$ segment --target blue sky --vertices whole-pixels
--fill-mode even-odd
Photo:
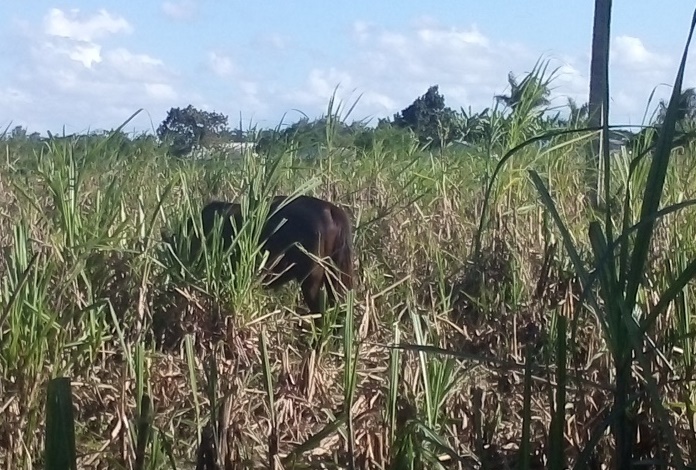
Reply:
[[[126,129],[147,131],[157,127],[170,107],[190,105],[227,114],[233,127],[241,115],[246,127],[250,120],[264,127],[276,125],[287,112],[286,122],[299,119],[299,110],[314,118],[324,112],[333,89],[339,84],[338,97],[348,105],[363,94],[351,118],[387,117],[407,106],[431,85],[438,83],[449,107],[480,110],[492,104],[494,94],[506,92],[508,71],[520,76],[529,71],[540,56],[551,60],[551,67],[560,67],[554,84],[554,104],[561,106],[569,96],[580,102],[586,101],[594,1],[509,0],[492,2],[435,1],[365,2],[285,1],[245,2],[201,0],[93,1],[4,0],[0,7],[0,126],[23,125],[32,131],[73,132],[116,127],[140,107],[145,109]],[[649,0],[614,2],[610,77],[612,98],[611,119],[616,124],[640,124],[651,90],[659,84],[656,97],[668,96],[693,12],[694,2],[670,0],[670,8],[658,8]],[[696,75],[690,65],[685,86],[696,86]]]

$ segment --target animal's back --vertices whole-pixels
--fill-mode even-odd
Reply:
[[[275,227],[283,218],[287,219],[285,223],[289,224],[286,233],[292,231],[297,241],[309,248],[308,244],[313,243],[322,237],[319,256],[328,256],[332,259],[340,271],[339,278],[344,287],[349,290],[353,288],[353,254],[351,220],[343,209],[330,202],[310,196],[303,195],[296,198],[286,204],[273,216],[269,222],[269,227]],[[278,196],[273,200],[274,208],[288,197],[286,196]]]

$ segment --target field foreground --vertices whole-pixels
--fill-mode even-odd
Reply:
[[[2,282],[0,318],[0,463],[5,469],[43,466],[47,381],[65,375],[72,382],[78,468],[189,468],[207,457],[199,452],[214,440],[206,424],[213,418],[226,468],[306,468],[315,464],[344,468],[506,468],[548,468],[557,448],[569,463],[588,447],[590,468],[612,464],[616,432],[600,432],[597,443],[591,442],[614,403],[615,368],[601,323],[589,307],[576,310],[582,290],[557,230],[528,176],[528,167],[540,173],[585,262],[589,259],[588,224],[599,219],[583,202],[581,147],[573,143],[548,151],[532,146],[510,159],[496,182],[478,256],[474,251],[486,186],[497,157],[470,150],[453,150],[437,156],[381,149],[359,154],[328,148],[316,159],[301,159],[289,150],[280,152],[276,171],[265,157],[232,160],[220,155],[205,161],[176,160],[160,152],[104,143],[55,141],[35,153],[10,147],[0,175],[0,278]],[[200,268],[186,273],[160,244],[160,229],[171,228],[212,199],[241,200],[267,183],[269,193],[303,192],[330,200],[348,210],[353,220],[357,284],[351,301],[326,314],[339,328],[317,332],[301,313],[299,290],[294,283],[275,292],[262,289],[255,274],[259,264],[247,263],[232,278],[223,260],[211,254]],[[683,460],[696,462],[691,301],[695,290],[690,284],[647,333],[656,347],[643,349],[651,369],[633,368],[636,377],[653,376]],[[695,252],[696,221],[688,208],[658,222],[635,315],[645,315]],[[674,454],[643,380],[637,380],[629,417],[635,442],[633,459],[670,460]],[[694,197],[693,147],[676,153],[667,176],[662,206]],[[612,160],[614,191],[620,195],[627,185],[628,162],[625,152]],[[649,162],[639,167],[631,191],[641,192]],[[396,344],[429,345],[446,351],[391,348]]]

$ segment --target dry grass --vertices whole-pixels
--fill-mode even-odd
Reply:
[[[157,209],[158,196],[171,181],[173,188],[161,206],[166,217],[179,220],[188,214],[187,197],[199,208],[210,197],[236,199],[242,178],[241,169],[215,161],[182,166],[161,156],[115,156],[100,163],[86,153],[73,167],[83,178],[76,192],[74,242],[66,241],[68,229],[46,179],[36,173],[19,179],[19,168],[42,168],[26,154],[16,166],[3,168],[0,178],[0,244],[5,248],[0,273],[7,280],[21,251],[13,237],[14,226],[26,224],[29,253],[43,253],[33,276],[46,282],[33,291],[42,298],[34,302],[25,290],[22,304],[0,328],[4,348],[20,348],[0,363],[0,467],[25,468],[41,465],[43,391],[48,380],[65,374],[73,381],[79,468],[131,468],[135,457],[133,431],[141,392],[152,398],[155,430],[168,441],[180,468],[206,458],[198,455],[200,436],[210,443],[206,363],[214,356],[218,380],[215,392],[222,403],[216,416],[230,468],[269,468],[269,448],[281,459],[328,425],[345,407],[343,340],[340,330],[318,350],[312,349],[311,326],[294,312],[299,296],[295,284],[274,293],[254,288],[248,298],[235,302],[205,282],[174,281],[155,238],[147,245],[144,232],[154,238],[164,222]],[[360,468],[391,468],[397,438],[415,418],[427,423],[461,459],[456,462],[442,450],[435,450],[445,468],[516,468],[522,434],[525,350],[534,360],[531,402],[532,468],[545,468],[554,389],[554,329],[558,316],[571,317],[581,289],[555,233],[519,170],[532,160],[551,175],[557,203],[568,217],[573,234],[583,234],[589,215],[579,203],[578,161],[524,155],[505,173],[481,257],[473,257],[472,248],[484,192],[474,176],[482,173],[483,159],[450,154],[435,165],[426,159],[406,171],[393,154],[394,163],[374,172],[381,157],[334,161],[334,174],[323,173],[314,194],[346,206],[355,220],[356,274],[355,338],[359,342],[356,385],[352,410],[356,466]],[[566,423],[563,430],[567,458],[572,459],[586,445],[594,427],[606,417],[611,404],[612,365],[595,318],[582,311],[574,340],[569,340]],[[666,361],[655,357],[653,370],[635,372],[656,377],[665,402],[683,403],[694,394],[690,373],[673,347],[692,340],[677,339],[673,310],[651,333]],[[676,250],[693,254],[694,218],[687,212],[660,226],[640,307],[649,309],[665,281],[665,263]],[[453,363],[442,376],[426,371],[443,400],[431,416],[426,416],[424,370],[446,365],[446,358],[402,350],[396,363],[390,363],[396,328],[402,342],[416,342],[415,321],[420,320],[429,344],[471,356]],[[348,466],[345,430],[341,428],[312,446],[296,460],[303,465]],[[638,430],[636,458],[659,456],[666,449],[645,396],[639,395],[635,422]],[[291,191],[308,175],[318,175],[314,163],[284,161],[277,192]],[[670,418],[686,456],[696,456],[696,446],[687,413],[674,412]],[[267,336],[275,402],[273,413],[269,411],[258,338],[262,329]],[[62,146],[43,155],[58,162],[48,175],[66,174],[71,165]],[[596,448],[594,469],[611,460],[612,438],[606,435]],[[675,170],[667,183],[693,193],[688,176]],[[390,387],[396,387],[397,414],[389,415]],[[217,195],[205,192],[213,178],[224,188]],[[30,341],[43,336],[46,342],[33,354]],[[106,189],[112,181],[117,189],[110,196]],[[16,324],[34,315],[35,323]],[[674,192],[673,200],[689,196]],[[399,383],[389,383],[394,372]]]

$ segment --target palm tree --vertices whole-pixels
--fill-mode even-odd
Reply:
[[[580,106],[579,107],[574,99],[569,97],[568,99],[569,115],[568,121],[570,125],[577,125],[584,124],[588,118],[589,114],[589,103],[585,103]]]
[[[514,111],[526,100],[530,100],[528,109],[533,109],[546,108],[550,103],[548,99],[550,94],[550,90],[547,83],[543,83],[539,77],[532,72],[526,75],[521,82],[518,83],[517,79],[513,73],[509,71],[508,78],[508,82],[510,86],[510,95],[496,95],[495,99],[500,102],[509,107]]]
[[[682,91],[679,101],[679,109],[678,122],[681,123],[685,121],[696,121],[696,88],[687,88]],[[658,106],[658,115],[656,119],[656,124],[661,125],[664,120],[668,103],[663,99],[661,99]]]

